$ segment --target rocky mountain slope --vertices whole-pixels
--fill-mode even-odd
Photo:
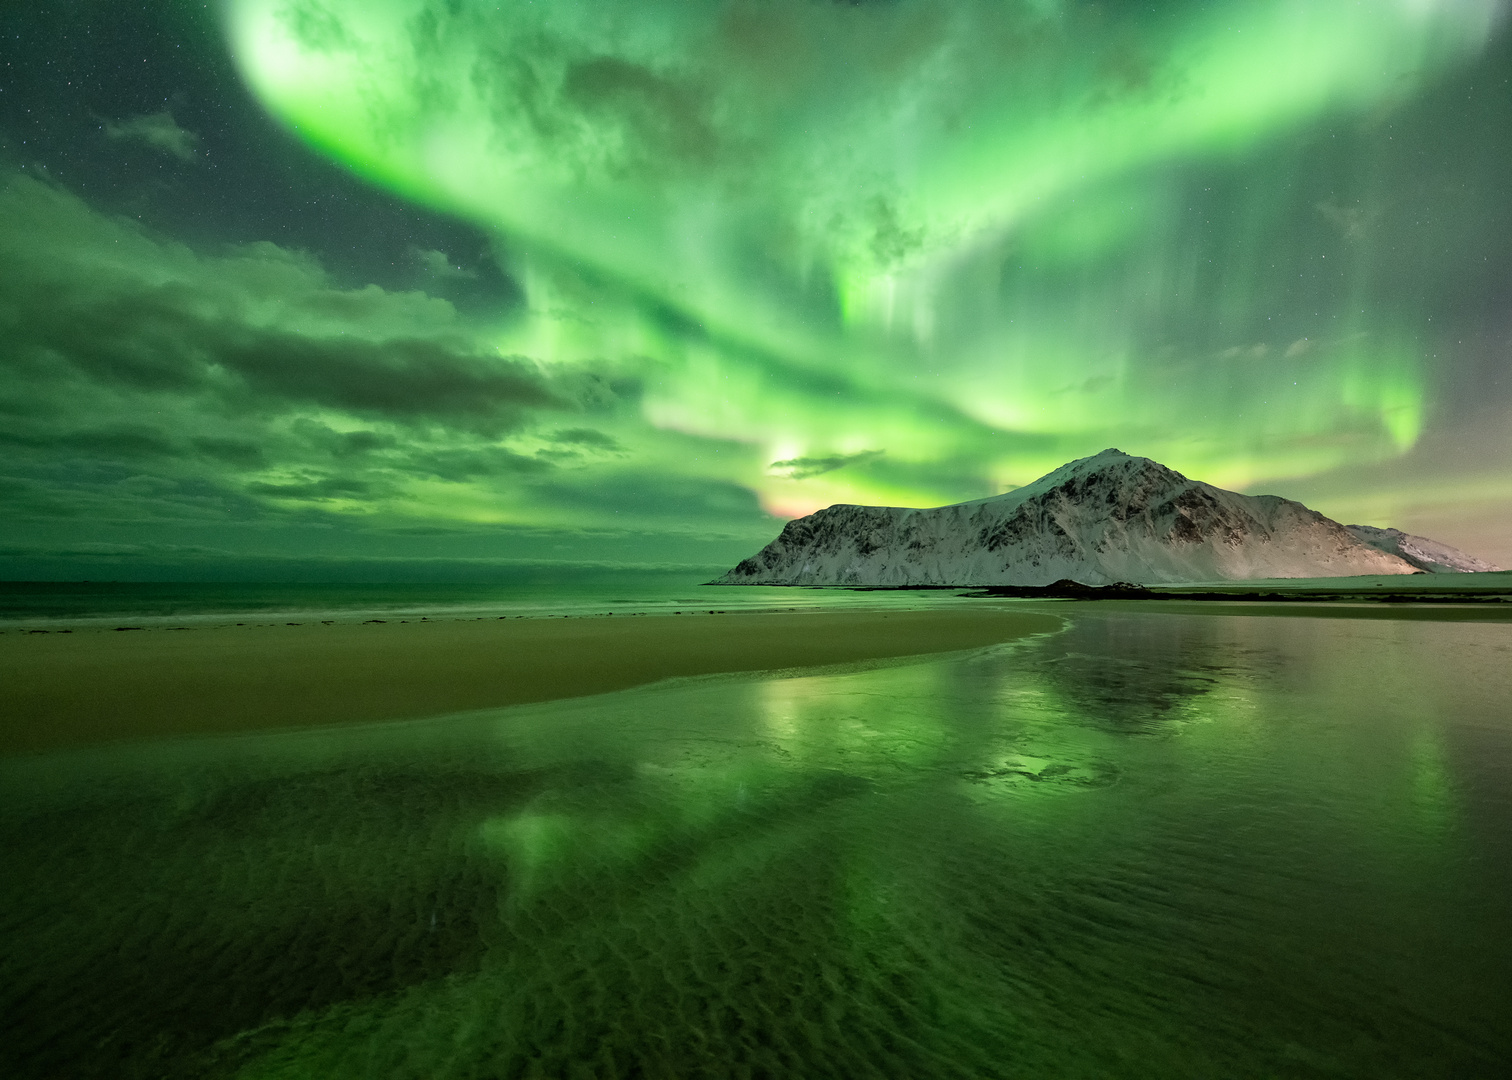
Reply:
[[[771,544],[718,579],[721,584],[847,585],[1045,585],[1068,578],[1089,585],[1399,574],[1486,565],[1442,545],[1389,530],[1346,527],[1296,502],[1273,496],[1246,496],[1192,480],[1153,461],[1110,450],[1069,463],[1028,486],[991,498],[930,509],[837,505],[789,522]]]
[[[1449,546],[1424,537],[1408,534],[1396,529],[1382,529],[1370,526],[1350,525],[1346,529],[1357,539],[1379,550],[1399,557],[1423,571],[1433,573],[1495,572],[1503,569]]]

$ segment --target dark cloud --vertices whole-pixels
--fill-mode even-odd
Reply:
[[[819,457],[803,457],[773,462],[768,466],[768,470],[791,479],[800,480],[832,472],[842,468],[875,460],[883,455],[885,451],[876,450],[847,455],[834,455]]]
[[[710,522],[733,523],[743,526],[758,525],[763,529],[771,529],[771,519],[760,508],[754,492],[736,483],[712,478],[675,475],[619,469],[555,477],[549,497],[556,506],[591,510],[599,521],[616,524],[623,519],[627,525],[638,520],[654,520],[662,527],[672,525],[707,528]]]
[[[606,451],[621,451],[623,448],[619,442],[610,436],[596,430],[587,428],[572,428],[555,431],[550,437],[554,442],[586,447]]]
[[[552,385],[556,392],[574,403],[577,408],[586,413],[603,414],[613,413],[638,404],[642,398],[643,388],[641,381],[636,376],[617,374],[611,371],[567,370],[554,375]]]
[[[345,477],[330,476],[283,483],[252,482],[246,485],[246,490],[253,493],[279,499],[305,501],[327,501],[335,499],[367,499],[373,492],[373,485],[366,481]]]
[[[80,451],[86,454],[122,458],[173,457],[183,452],[183,448],[163,433],[148,428],[122,427],[90,430],[29,432],[22,430],[0,431],[0,444],[52,451]]]
[[[256,443],[246,440],[227,438],[205,437],[197,437],[189,440],[191,447],[203,456],[245,469],[261,468],[268,463],[264,449]]]
[[[83,510],[66,492],[40,480],[15,476],[0,476],[0,502],[10,526],[14,527],[16,522],[31,519],[66,519],[78,516]]]
[[[537,457],[564,464],[568,464],[605,456],[624,456],[628,451],[613,437],[592,428],[573,428],[555,431],[547,437],[555,446],[538,451]]]
[[[413,455],[409,460],[409,468],[443,480],[459,482],[488,477],[545,473],[554,466],[539,457],[523,455],[498,447],[485,447],[474,449],[448,449]]]
[[[246,380],[249,386],[277,398],[312,402],[354,412],[378,414],[396,418],[426,418],[474,421],[492,418],[492,431],[518,426],[520,409],[569,409],[571,404],[555,394],[524,358],[489,357],[470,352],[464,343],[421,339],[360,340],[343,337],[314,338],[281,331],[263,330],[238,333],[239,340],[215,342],[211,356]]]
[[[231,553],[224,549],[197,545],[183,545],[152,543],[81,542],[73,544],[53,545],[21,544],[0,546],[0,556],[11,557],[43,556],[56,557],[120,557],[124,556],[223,557]]]
[[[400,447],[400,441],[394,433],[363,428],[353,430],[339,431],[322,422],[302,417],[289,424],[290,432],[302,445],[318,453],[343,461],[382,455]]]

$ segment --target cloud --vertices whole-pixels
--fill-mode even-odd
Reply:
[[[142,425],[119,425],[110,427],[76,430],[55,430],[39,432],[22,430],[0,430],[0,445],[53,450],[74,450],[124,459],[173,456],[181,452],[181,448],[161,432]]]
[[[875,460],[883,455],[884,451],[875,450],[846,455],[833,455],[821,457],[803,457],[773,462],[768,467],[768,471],[789,479],[800,480],[829,473],[849,466]]]
[[[755,494],[742,485],[716,477],[683,476],[620,467],[559,478],[552,496],[563,505],[574,505],[593,512],[597,524],[615,526],[637,520],[653,520],[659,531],[671,528],[708,528],[712,525],[761,523],[763,531],[770,528],[770,519],[760,510]]]
[[[262,242],[201,252],[100,213],[65,191],[26,176],[0,178],[0,358],[7,509],[33,520],[64,517],[195,520],[293,513],[301,504],[325,512],[407,507],[410,514],[443,507],[520,503],[511,492],[560,468],[546,450],[567,448],[563,466],[629,452],[611,435],[572,421],[593,416],[596,425],[637,407],[640,384],[614,371],[561,364],[547,368],[524,356],[501,354],[489,325],[472,321],[447,301],[425,293],[339,288],[313,256]],[[551,492],[538,486],[531,498],[550,503]]]
[[[519,427],[527,410],[573,411],[577,406],[525,358],[501,356],[444,301],[420,294],[336,289],[313,259],[266,244],[249,245],[218,256],[202,256],[94,214],[74,197],[26,178],[16,178],[0,192],[0,207],[19,225],[0,237],[0,317],[9,347],[0,361],[19,382],[78,380],[128,391],[201,395],[272,411],[306,404],[405,422],[449,421],[497,432]]]
[[[186,162],[194,161],[196,154],[196,147],[200,140],[199,135],[180,127],[168,110],[152,114],[134,116],[118,122],[105,122],[104,131],[109,139],[136,141]]]
[[[612,452],[618,452],[624,449],[619,442],[612,437],[594,429],[584,428],[561,429],[550,435],[553,442]]]
[[[230,553],[222,549],[210,547],[152,543],[114,543],[101,541],[58,545],[14,544],[0,546],[0,556],[11,558],[33,556],[60,557],[113,557],[130,556],[221,557]]]
[[[442,480],[459,482],[482,478],[528,474],[538,474],[550,471],[553,465],[538,456],[525,456],[500,447],[480,447],[476,448],[449,448],[416,455],[412,459],[414,468]]]
[[[518,357],[490,357],[472,352],[467,343],[419,339],[363,340],[344,337],[312,338],[297,334],[263,329],[246,333],[241,340],[216,342],[218,358],[253,388],[278,398],[307,401],[355,412],[403,418],[446,417],[454,420],[494,417],[507,427],[515,426],[515,411],[527,407],[567,410],[571,404],[557,396],[528,361]]]
[[[370,494],[372,485],[364,481],[336,476],[328,476],[284,483],[253,482],[247,485],[247,490],[276,498],[304,501],[323,501],[335,499],[363,498]]]

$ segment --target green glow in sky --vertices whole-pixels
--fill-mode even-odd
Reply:
[[[1474,56],[1492,32],[1491,0],[1267,0],[1157,4],[1133,14],[1055,0],[883,0],[859,5],[802,0],[234,0],[229,23],[234,51],[253,92],[312,145],[383,187],[486,226],[528,301],[494,331],[500,357],[626,374],[645,385],[638,411],[612,432],[640,467],[743,485],[775,513],[802,513],[837,501],[926,505],[984,496],[1030,480],[1067,459],[1115,445],[1231,488],[1383,459],[1413,447],[1425,422],[1425,314],[1385,301],[1377,284],[1384,255],[1370,238],[1371,162],[1352,159],[1347,136]],[[457,511],[481,519],[508,512],[491,503]]]

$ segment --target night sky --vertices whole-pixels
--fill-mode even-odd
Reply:
[[[0,578],[470,579],[731,564],[771,539],[783,519],[839,501],[924,506],[994,495],[1110,445],[1237,491],[1288,495],[1345,522],[1404,527],[1512,566],[1512,41],[1498,0],[1226,0],[1100,3],[1059,0],[163,0],[6,4],[0,27]]]

